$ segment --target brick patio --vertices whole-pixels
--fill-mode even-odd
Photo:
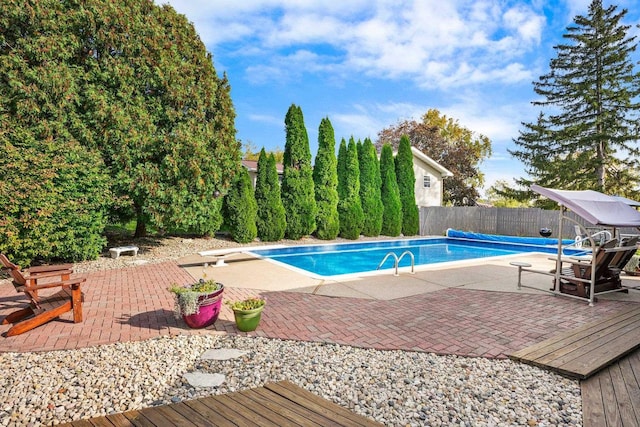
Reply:
[[[336,343],[380,349],[415,350],[445,354],[504,358],[509,353],[550,337],[562,330],[573,328],[624,309],[636,303],[604,300],[591,307],[580,301],[546,295],[537,295],[451,288],[394,300],[381,300],[329,297],[297,292],[274,292],[226,287],[224,299],[237,299],[251,295],[260,295],[268,299],[259,329],[249,335],[276,338]],[[132,340],[142,340],[164,335],[191,334],[236,334],[232,312],[225,306],[215,326],[200,330],[192,330],[173,315],[173,295],[167,290],[172,283],[187,284],[194,279],[174,261],[115,270],[109,270],[86,274],[87,280],[83,288],[85,299],[83,306],[84,323],[73,324],[70,313],[22,335],[8,338],[0,336],[0,351],[20,352],[71,349]],[[26,303],[26,297],[16,293],[10,281],[0,281],[0,318]],[[0,332],[5,332],[9,326],[0,326]],[[397,287],[398,281],[390,278]]]

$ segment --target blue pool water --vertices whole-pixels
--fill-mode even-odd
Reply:
[[[393,252],[398,256],[409,250],[414,256],[416,266],[430,264],[474,259],[534,252],[556,253],[556,247],[493,242],[485,242],[444,238],[423,238],[421,239],[382,241],[357,243],[300,246],[252,251],[256,255],[280,262],[319,276],[332,276],[375,271],[387,253]],[[394,267],[394,258],[390,256],[380,269],[389,269]],[[411,265],[410,256],[405,256],[398,266],[403,267]]]

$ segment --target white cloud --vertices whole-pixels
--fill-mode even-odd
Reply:
[[[302,49],[292,52],[288,55],[276,56],[271,58],[265,63],[249,66],[245,70],[247,79],[254,84],[265,84],[275,82],[285,82],[299,78],[304,73],[331,73],[336,66],[331,62],[334,59],[325,57],[309,50]]]
[[[380,122],[370,115],[365,113],[359,114],[353,113],[349,114],[345,113],[339,114],[333,114],[330,118],[335,129],[335,133],[336,141],[339,142],[341,138],[345,138],[345,140],[352,136],[357,139],[363,139],[368,137],[375,141],[377,133],[380,129]]]
[[[536,14],[530,9],[529,9],[520,5],[506,11],[503,16],[503,20],[505,27],[515,31],[520,35],[522,40],[536,43],[536,44],[540,42],[542,31],[544,24],[544,18]]]
[[[170,0],[170,4],[193,20],[203,40],[211,50],[226,43],[232,43],[238,55],[257,55],[256,61],[272,70],[260,80],[249,72],[253,83],[267,82],[269,77],[283,79],[288,73],[273,72],[278,68],[289,68],[291,51],[319,50],[307,46],[322,46],[327,53],[302,62],[306,67],[301,72],[325,71],[340,74],[347,70],[385,78],[409,78],[438,87],[460,86],[488,81],[502,81],[507,84],[529,78],[526,72],[512,73],[510,68],[520,55],[539,44],[545,21],[544,16],[525,4],[513,6],[495,1],[451,0],[376,1],[344,0],[338,2],[279,0],[232,1]]]
[[[283,124],[283,119],[280,117],[276,117],[271,115],[259,114],[248,114],[248,117],[251,121],[273,125],[277,125],[282,126]]]

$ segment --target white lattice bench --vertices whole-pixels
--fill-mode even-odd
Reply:
[[[133,256],[137,256],[139,249],[137,246],[122,246],[120,247],[110,248],[109,250],[111,258],[117,258],[121,255],[120,254],[128,252],[132,252]]]
[[[221,267],[229,265],[224,262],[226,257],[235,254],[240,253],[251,252],[255,250],[263,250],[281,248],[286,246],[284,245],[266,245],[264,246],[259,246],[226,248],[222,249],[210,250],[199,252],[199,256],[207,257],[211,256],[216,258],[215,267]]]

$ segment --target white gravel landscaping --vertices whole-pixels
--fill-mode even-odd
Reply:
[[[435,355],[427,353],[396,351],[380,351],[336,345],[233,336],[212,336],[201,335],[156,338],[148,341],[121,343],[75,350],[34,353],[0,353],[0,426],[41,426],[120,412],[261,386],[267,382],[288,380],[322,397],[389,426],[530,426],[581,425],[581,400],[578,382],[529,366],[510,361]],[[183,375],[194,371],[225,375],[225,380],[219,387],[197,388],[190,386]],[[222,361],[201,359],[202,354],[215,347],[248,351],[244,356]]]

